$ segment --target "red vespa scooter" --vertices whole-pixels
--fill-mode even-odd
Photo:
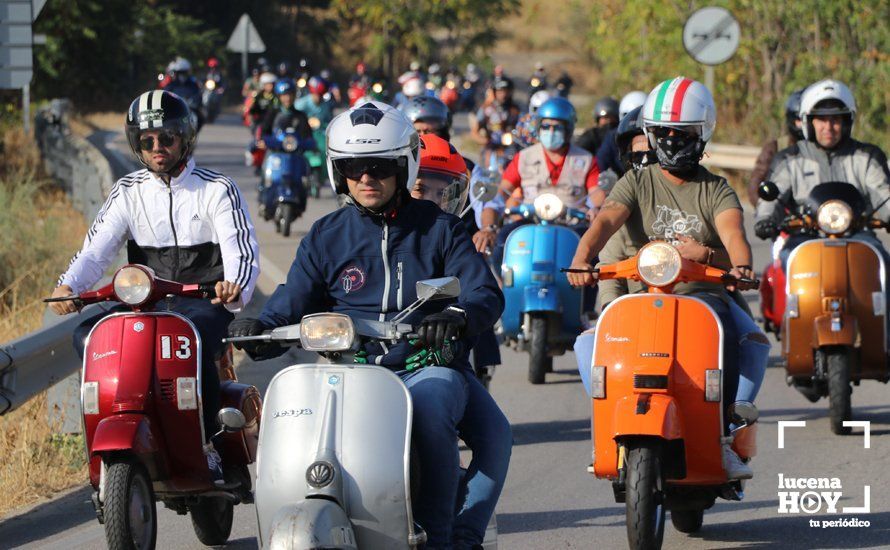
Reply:
[[[252,500],[251,479],[247,466],[255,460],[262,404],[256,388],[236,381],[229,347],[219,362],[222,407],[217,418],[223,429],[212,437],[222,459],[227,482],[221,488],[213,483],[205,456],[201,398],[201,339],[194,325],[185,317],[173,311],[151,311],[154,305],[169,295],[208,298],[214,294],[212,285],[183,284],[155,278],[151,269],[140,265],[127,265],[119,269],[110,285],[72,297],[52,298],[44,301],[74,300],[78,305],[116,300],[132,308],[132,312],[113,313],[97,323],[88,336],[85,348],[81,392],[84,432],[97,518],[104,526],[109,549],[154,549],[157,532],[156,500],[182,515],[190,512],[196,535],[206,545],[223,545],[228,539],[232,525],[234,504]]]

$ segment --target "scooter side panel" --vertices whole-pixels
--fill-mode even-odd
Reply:
[[[822,314],[822,254],[823,248],[821,240],[813,240],[801,244],[792,251],[787,263],[786,284],[786,295],[796,297],[798,316],[792,318],[787,307],[783,324],[783,352],[786,358],[786,370],[789,376],[809,378],[813,374],[814,358],[813,336],[814,332],[813,324],[816,317]],[[839,267],[845,270],[846,266]]]
[[[616,438],[653,435],[659,427],[664,428],[663,439],[682,437],[686,451],[687,477],[677,483],[698,485],[722,483],[726,479],[722,468],[720,442],[722,431],[722,403],[704,401],[705,370],[722,368],[722,329],[713,311],[703,301],[684,296],[647,294],[625,296],[611,303],[598,320],[593,365],[606,366],[605,399],[593,399],[594,469],[597,476],[614,478],[618,475],[618,451]],[[639,414],[636,405],[643,394],[654,395],[650,398],[659,404],[669,395],[677,405],[677,421],[663,422],[660,405],[641,406]],[[668,389],[635,389],[634,375],[668,376]],[[625,397],[634,403],[632,421],[624,418],[621,430],[615,420],[617,404]],[[641,427],[637,434],[632,433],[631,427],[635,424]]]
[[[201,354],[202,344],[198,335],[189,322],[177,315],[158,315],[153,317],[156,321],[157,327],[152,344],[152,351],[155,358],[156,377],[154,389],[154,406],[160,426],[168,443],[166,451],[171,468],[171,478],[164,480],[166,491],[189,491],[205,488],[212,483],[203,450],[203,431],[201,385]],[[180,409],[177,381],[181,379],[194,379],[194,391],[197,396],[194,407]]]
[[[886,273],[883,257],[877,250],[865,243],[857,241],[850,241],[847,248],[848,264],[851,268],[849,272],[849,293],[848,310],[857,320],[857,326],[860,336],[860,368],[861,378],[884,380],[887,376],[887,338],[886,315],[875,315],[872,295],[877,292],[886,297],[884,285]]]
[[[408,526],[412,520],[409,509],[407,470],[412,412],[410,396],[401,380],[390,371],[379,367],[311,364],[292,366],[280,372],[269,385],[264,399],[257,460],[256,507],[261,545],[268,544],[272,519],[280,508],[303,499],[310,490],[307,480],[307,471],[322,450],[332,450],[340,464],[343,480],[343,506],[353,523],[359,548],[407,548]],[[331,433],[324,433],[326,415],[333,419]],[[325,410],[330,402],[333,411]]]

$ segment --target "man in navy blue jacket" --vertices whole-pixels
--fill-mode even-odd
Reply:
[[[415,281],[448,276],[460,278],[461,295],[450,303],[427,303],[404,320],[419,327],[420,341],[426,352],[421,354],[407,343],[388,349],[371,343],[363,351],[368,361],[395,369],[410,391],[414,405],[413,437],[421,464],[421,497],[414,505],[415,516],[429,536],[428,548],[472,547],[482,542],[482,533],[464,533],[454,521],[457,498],[459,460],[457,444],[458,426],[471,405],[470,378],[476,384],[467,356],[476,336],[496,323],[505,303],[497,284],[457,217],[442,212],[435,204],[410,198],[408,191],[419,171],[419,140],[411,122],[402,113],[383,103],[368,102],[336,117],[328,129],[328,170],[335,192],[348,195],[348,205],[318,220],[300,245],[285,284],[279,286],[257,319],[241,319],[230,325],[231,336],[253,335],[274,327],[297,323],[306,314],[331,311],[374,320],[389,319],[416,300]],[[247,348],[252,355],[266,358],[283,352],[260,343]]]

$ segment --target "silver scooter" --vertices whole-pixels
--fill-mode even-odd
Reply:
[[[426,543],[426,532],[412,519],[411,450],[412,400],[405,384],[389,368],[352,363],[361,341],[374,340],[387,344],[394,343],[415,332],[413,326],[400,322],[429,300],[458,297],[461,285],[455,276],[416,282],[417,301],[389,321],[370,321],[336,313],[321,313],[304,316],[299,324],[280,327],[258,336],[227,338],[227,342],[261,341],[300,346],[305,350],[320,352],[327,362],[291,366],[279,372],[270,382],[263,400],[264,421],[260,429],[257,456],[255,498],[260,548],[301,550],[313,548],[368,549],[415,549]],[[497,532],[493,517],[486,534],[485,549],[496,549]]]

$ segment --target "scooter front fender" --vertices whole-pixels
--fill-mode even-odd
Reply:
[[[859,331],[856,317],[849,314],[841,314],[839,317],[839,330],[832,330],[832,314],[825,314],[816,317],[814,320],[814,337],[813,341],[816,342],[816,347],[829,346],[851,346],[855,345]]]
[[[274,516],[268,541],[261,541],[261,547],[268,548],[294,550],[308,548],[336,548],[350,550],[358,550],[353,527],[346,513],[336,502],[321,498],[311,498],[299,501],[294,504],[282,507]]]
[[[562,307],[558,290],[551,285],[542,286],[528,285],[523,290],[523,304],[522,313],[537,312],[562,312]]]
[[[614,438],[633,436],[654,436],[669,440],[680,439],[684,436],[677,403],[673,397],[661,394],[637,394],[623,397],[616,402],[614,417]],[[648,399],[648,405],[641,405],[640,398]]]
[[[95,455],[106,452],[127,450],[139,454],[157,453],[159,446],[159,441],[147,416],[140,414],[119,414],[104,418],[97,426],[92,442],[91,455]]]

